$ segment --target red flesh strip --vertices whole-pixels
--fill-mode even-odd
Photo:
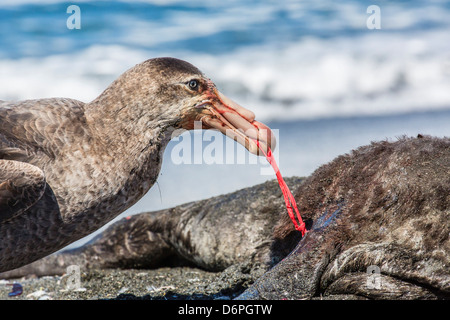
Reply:
[[[268,161],[271,165],[275,172],[278,180],[281,191],[282,191],[286,206],[289,216],[292,221],[294,225],[296,230],[301,232],[302,236],[303,237],[307,231],[306,230],[305,224],[302,219],[300,214],[295,200],[293,196],[283,178],[270,148],[266,147],[268,148],[267,154],[260,145],[259,140],[254,140],[257,145],[266,157]],[[295,210],[297,218],[299,222],[297,222],[293,212],[293,208]]]

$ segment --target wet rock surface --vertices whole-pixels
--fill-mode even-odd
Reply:
[[[132,269],[126,270],[118,269],[92,270],[81,273],[80,282],[80,288],[68,290],[67,285],[67,276],[49,276],[4,280],[0,280],[0,298],[11,300],[57,300],[61,299],[68,300],[108,299],[127,300],[203,300],[232,299],[245,290],[258,276],[248,264],[239,264],[228,268],[221,272],[210,272],[198,268],[182,267],[171,268],[167,267],[150,270],[142,270]],[[23,288],[22,295],[11,297],[7,296],[12,287],[8,285],[16,282],[20,283]]]

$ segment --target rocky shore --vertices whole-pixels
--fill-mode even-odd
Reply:
[[[134,269],[126,270],[113,269],[109,270],[92,270],[81,273],[81,285],[79,289],[67,290],[67,276],[49,276],[4,280],[0,280],[0,299],[15,300],[87,300],[92,299],[143,300],[189,300],[232,299],[245,290],[255,279],[254,275],[250,273],[251,267],[245,264],[232,266],[221,272],[209,272],[197,268],[185,267],[179,267],[171,268],[167,267],[150,270],[138,270]],[[24,289],[21,295],[11,297],[7,295],[12,291],[11,283],[20,283]]]

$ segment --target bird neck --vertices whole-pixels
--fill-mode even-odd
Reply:
[[[138,152],[147,146],[152,140],[159,139],[161,135],[165,135],[169,131],[179,122],[179,115],[174,107],[162,96],[158,94],[157,89],[153,88],[139,88],[143,85],[133,77],[129,77],[127,72],[112,83],[101,95],[91,102],[85,105],[85,114],[88,125],[93,134],[110,148],[115,148],[120,152],[125,151],[129,152],[131,148],[136,148],[136,152]]]
[[[123,101],[106,101],[101,97],[85,106],[85,115],[89,133],[88,150],[81,159],[74,158],[72,162],[76,167],[77,175],[83,177],[75,179],[66,179],[70,185],[62,186],[63,190],[68,187],[72,194],[77,194],[78,204],[66,200],[66,207],[68,217],[84,212],[80,217],[87,217],[94,214],[108,220],[113,218],[135,203],[147,192],[157,179],[160,171],[163,153],[171,137],[174,128],[168,120],[160,117],[157,112],[149,112],[145,115],[137,116],[126,109],[133,109],[131,105]]]

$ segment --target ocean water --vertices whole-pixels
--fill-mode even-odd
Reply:
[[[403,135],[415,136],[419,133],[450,137],[450,1],[273,1],[265,0],[203,1],[159,0],[121,1],[1,0],[0,5],[0,100],[15,100],[50,97],[68,97],[87,102],[95,98],[116,78],[127,69],[147,59],[160,56],[173,56],[193,63],[215,82],[221,91],[256,114],[258,120],[266,123],[278,133],[277,161],[284,176],[308,176],[319,166],[352,149],[382,139],[394,140]],[[122,215],[160,209],[229,192],[275,178],[269,171],[264,159],[248,156],[246,163],[208,164],[176,164],[173,160],[177,142],[173,140],[167,148],[161,173],[157,183],[143,199]],[[81,29],[67,29],[67,20],[72,14],[66,12],[70,4],[80,7]],[[372,13],[367,13],[368,7],[374,4],[380,7],[380,29],[368,29],[367,22]],[[188,134],[191,138],[205,133],[197,132]]]
[[[342,116],[376,115],[402,112],[425,111],[447,109],[450,104],[450,1],[385,1],[379,3],[381,29],[367,29],[368,9],[371,1],[235,1],[164,1],[160,0],[128,1],[60,1],[2,0],[0,4],[0,97],[5,100],[42,97],[65,96],[87,101],[92,100],[123,71],[149,58],[160,56],[173,56],[190,61],[216,82],[220,89],[243,105],[253,110],[262,121]],[[70,15],[65,12],[70,4],[76,4],[80,7],[81,29],[69,30],[65,24]]]

